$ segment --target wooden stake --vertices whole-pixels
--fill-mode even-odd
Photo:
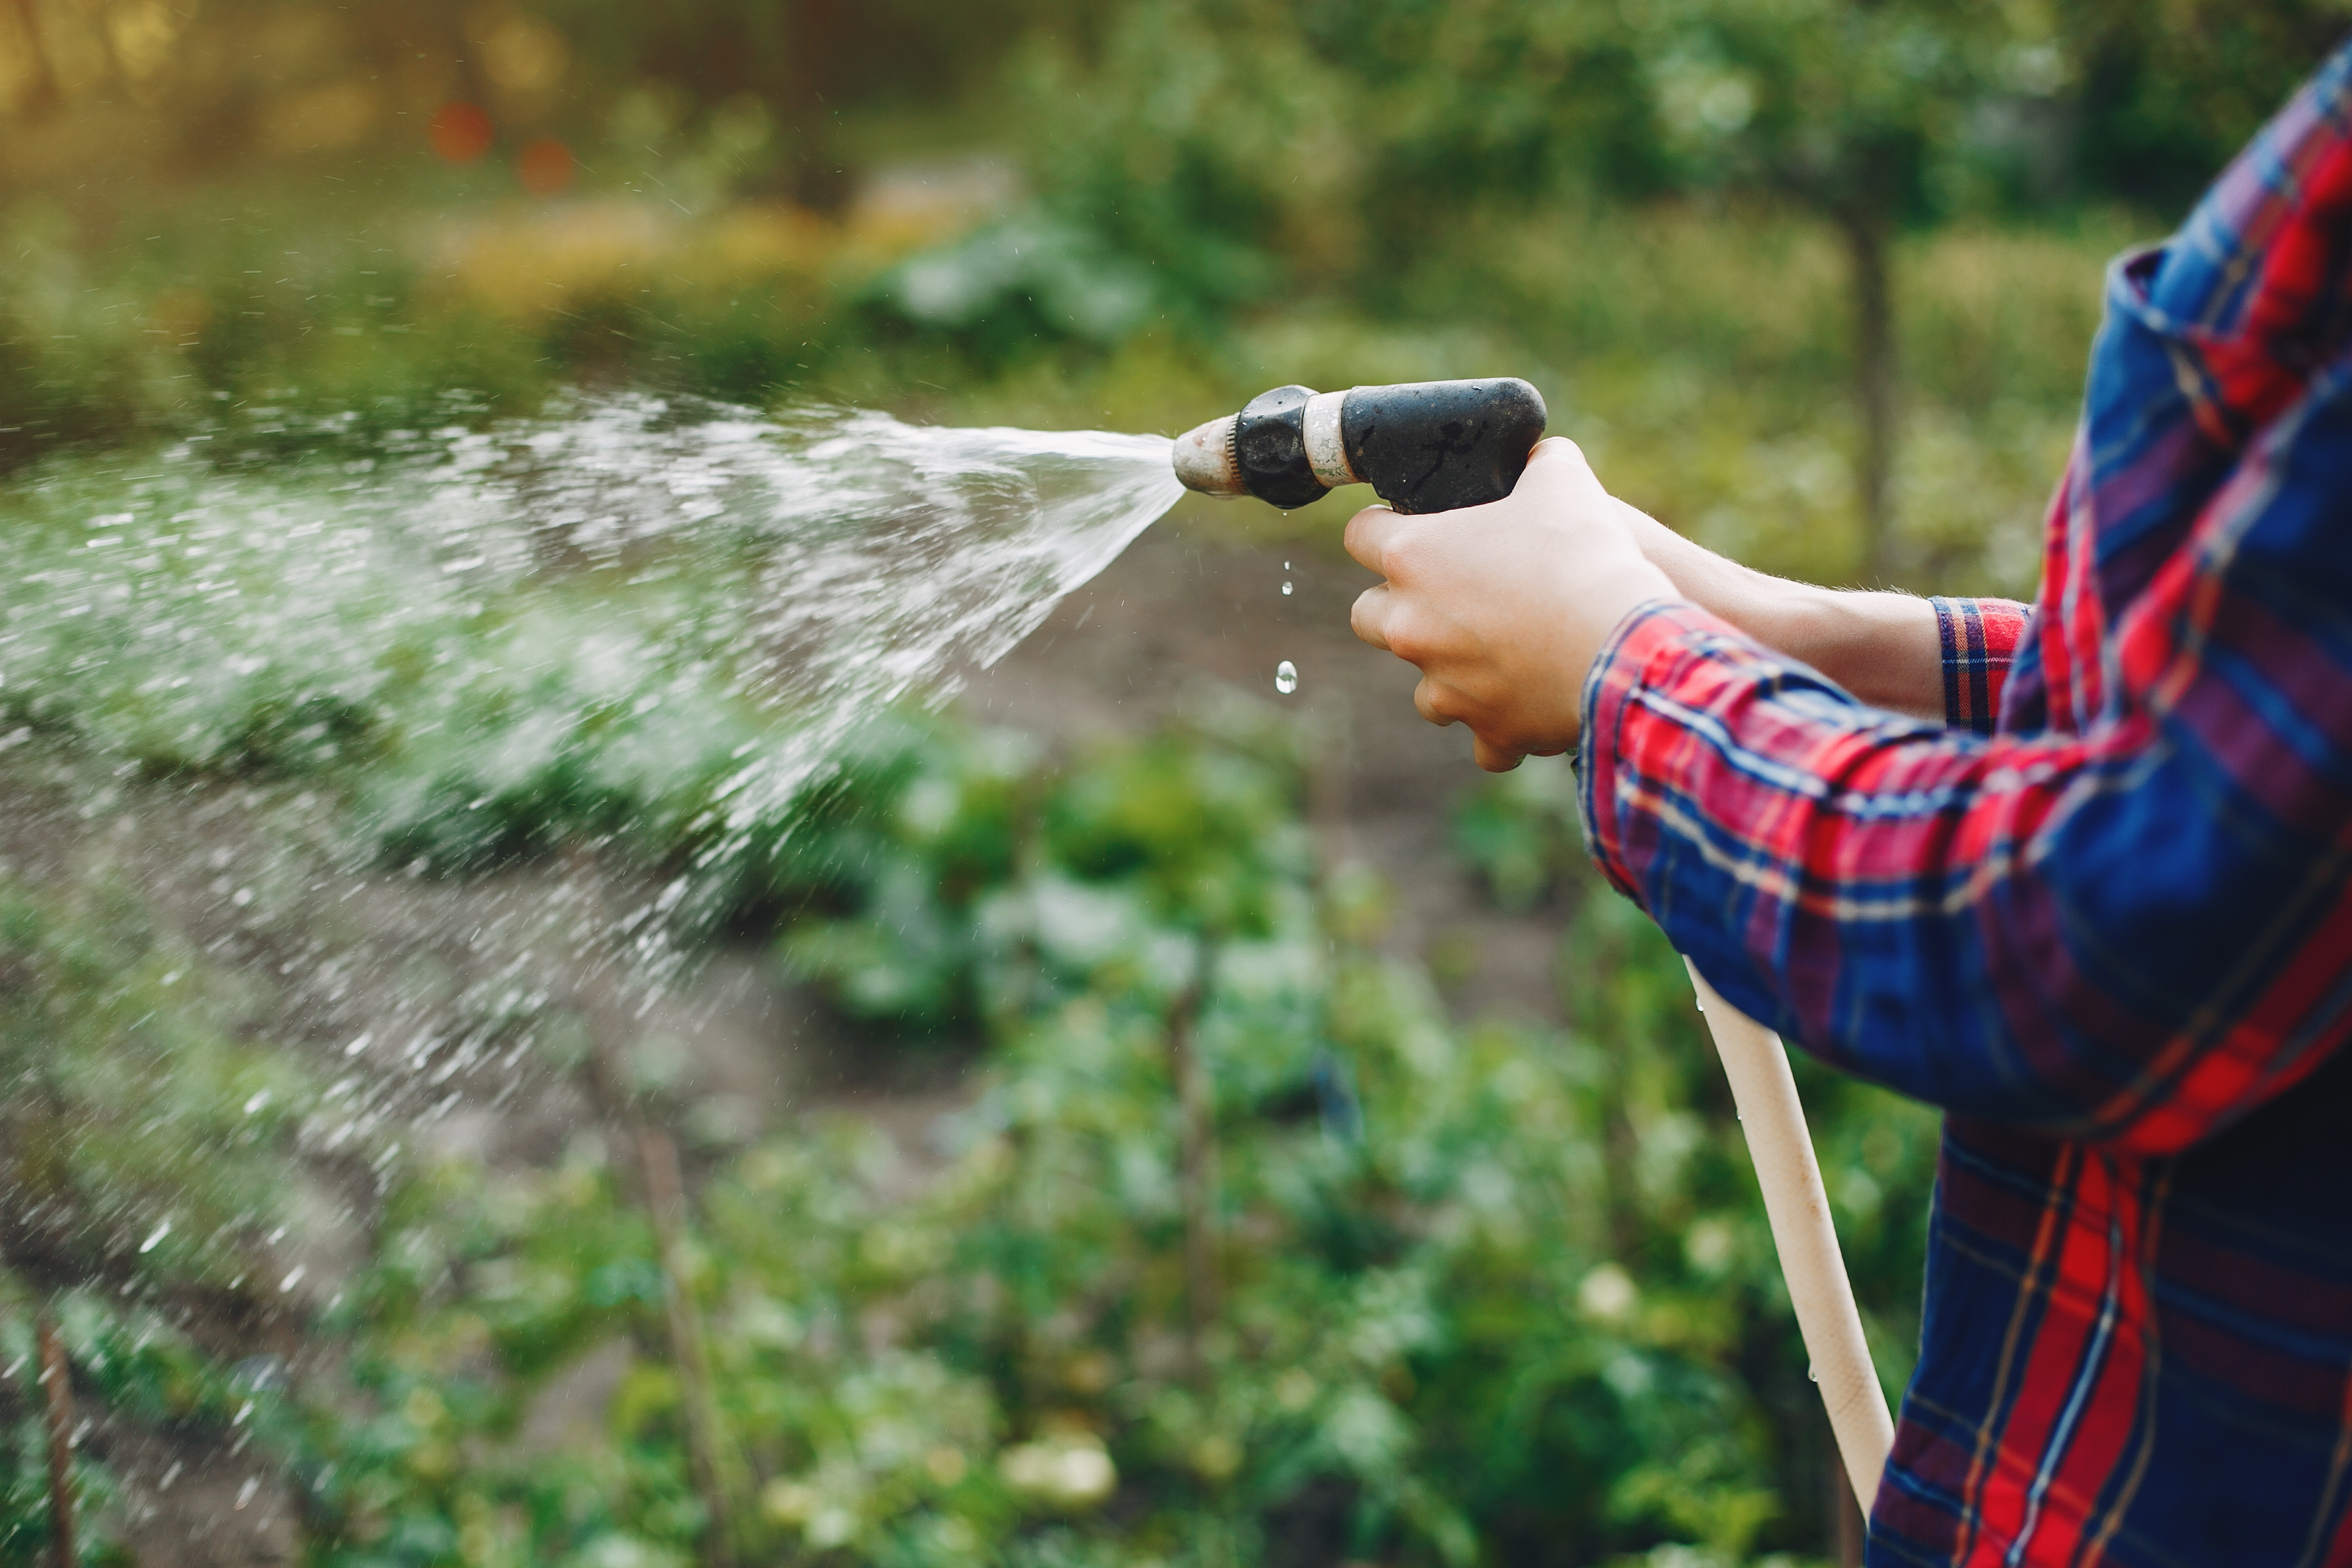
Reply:
[[[1854,1497],[1867,1515],[1893,1444],[1893,1421],[1872,1363],[1829,1209],[1827,1197],[1783,1045],[1777,1036],[1726,1003],[1686,960],[1702,1010],[1725,1067],[1757,1173],[1792,1305]]]
[[[71,1478],[73,1415],[68,1364],[52,1310],[44,1306],[37,1311],[37,1341],[41,1366],[40,1380],[46,1391],[49,1442],[49,1522],[55,1568],[76,1568],[75,1513]]]

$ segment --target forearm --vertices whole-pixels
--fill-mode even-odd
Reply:
[[[1622,510],[1645,558],[1664,571],[1682,595],[1770,649],[1807,664],[1868,706],[1939,721],[1947,716],[1937,618],[1929,601],[1898,593],[1831,590],[1768,575],[1712,552],[1628,505]]]

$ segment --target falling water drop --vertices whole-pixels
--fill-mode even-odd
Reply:
[[[1293,595],[1294,587],[1292,582],[1286,580],[1281,586],[1281,593],[1286,596]]]
[[[1286,695],[1295,691],[1298,683],[1297,672],[1293,662],[1286,659],[1278,664],[1275,679],[1276,689],[1280,693]]]

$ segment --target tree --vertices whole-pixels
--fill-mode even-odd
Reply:
[[[1864,533],[1864,571],[1883,578],[1893,566],[1891,486],[1900,412],[1892,242],[1902,226],[1939,214],[1952,163],[1969,156],[1991,110],[2055,96],[2069,82],[2069,59],[2051,13],[2035,5],[1973,5],[1967,0],[1664,0],[1630,13],[1639,53],[1648,61],[1659,132],[1694,182],[1751,187],[1817,211],[1839,232],[1851,268],[1853,392],[1861,429],[1856,486]]]

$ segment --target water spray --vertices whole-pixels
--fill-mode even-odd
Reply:
[[[1399,513],[1429,514],[1488,503],[1510,495],[1547,424],[1541,394],[1523,379],[1497,378],[1367,386],[1325,394],[1297,384],[1276,387],[1251,400],[1238,414],[1206,422],[1176,440],[1172,461],[1184,487],[1216,497],[1250,495],[1286,510],[1306,506],[1341,484],[1365,483]],[[1893,1422],[1870,1355],[1782,1041],[1722,1000],[1692,967],[1700,1005],[1730,1081],[1804,1344],[1854,1494],[1867,1515],[1892,1446]]]

